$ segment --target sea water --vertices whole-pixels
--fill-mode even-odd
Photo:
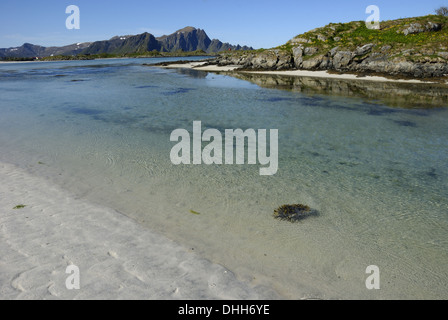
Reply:
[[[0,161],[14,163],[63,187],[82,199],[111,207],[153,230],[158,231],[204,257],[227,267],[241,278],[254,284],[269,285],[286,298],[419,299],[448,299],[448,108],[399,108],[357,97],[302,93],[296,91],[267,88],[223,74],[208,73],[185,69],[173,70],[143,65],[172,59],[111,59],[109,60],[0,64]],[[192,130],[194,121],[201,121],[203,130],[212,128],[224,133],[226,129],[278,129],[278,172],[272,176],[260,176],[258,165],[173,165],[170,159],[171,147],[170,134],[176,129]],[[274,210],[284,204],[306,204],[319,213],[295,223],[277,220],[273,216]],[[380,289],[368,290],[366,268],[373,265],[379,268]]]

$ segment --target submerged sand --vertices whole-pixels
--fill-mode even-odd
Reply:
[[[269,299],[278,297],[274,291],[239,280],[234,274],[222,266],[201,258],[190,248],[186,248],[153,231],[148,230],[129,218],[112,209],[91,204],[76,198],[43,178],[34,176],[11,164],[0,163],[0,258],[0,299]],[[80,272],[80,290],[67,290],[66,279],[72,274],[65,274],[68,265],[76,265]],[[26,205],[20,209],[12,209],[18,205]]]

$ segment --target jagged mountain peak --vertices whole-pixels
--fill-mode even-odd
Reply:
[[[132,37],[132,35],[126,35],[118,36],[119,35],[115,36],[109,39],[109,41],[118,40],[126,40],[128,38]]]
[[[167,35],[163,35],[159,37],[156,37],[157,40],[162,41],[169,37],[176,37],[181,34],[187,34],[197,31],[203,31],[203,30],[195,28],[196,27],[187,26],[172,33]]]
[[[182,33],[189,32],[200,30],[202,29],[196,29],[195,27],[187,26],[187,27],[177,30],[176,33],[180,33],[178,32]]]
[[[108,40],[98,41],[90,43],[79,43],[62,47],[54,47],[48,48],[31,44],[25,44],[19,48],[0,49],[0,58],[13,57],[42,57],[54,55],[98,54],[118,54],[141,53],[152,51],[169,52],[183,51],[184,52],[191,52],[201,50],[208,53],[214,53],[219,51],[228,49],[237,50],[241,49],[248,50],[253,49],[248,47],[234,46],[227,43],[223,43],[216,39],[211,40],[204,30],[190,26],[187,26],[171,34],[156,38],[151,33],[145,32],[141,34],[135,35],[115,36]]]

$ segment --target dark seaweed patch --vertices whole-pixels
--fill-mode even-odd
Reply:
[[[318,157],[322,156],[320,153],[316,152],[310,152],[310,155],[314,157]]]
[[[84,65],[68,66],[60,67],[59,69],[63,70],[80,69],[78,70],[87,69],[102,69],[111,68],[111,65],[106,64],[102,65],[101,64],[97,65]]]
[[[406,109],[401,111],[404,113],[419,116],[424,116],[422,117],[429,116],[431,112],[435,112],[444,109],[414,109],[408,110],[410,109]]]
[[[71,113],[83,115],[97,116],[105,112],[101,110],[87,108],[83,108],[75,107],[76,108],[71,108],[70,111]]]
[[[388,114],[391,114],[397,112],[397,110],[395,110],[384,108],[376,107],[378,108],[372,108],[367,111],[368,116],[369,115],[380,116]]]
[[[436,179],[438,177],[436,173],[436,170],[433,168],[431,168],[430,171],[426,172],[426,175],[432,178]]]
[[[313,209],[306,205],[300,204],[295,204],[291,205],[284,205],[274,210],[274,215],[273,213],[274,218],[281,220],[285,220],[291,222],[296,222],[307,218],[311,216],[318,216],[319,214],[317,210]]]
[[[395,123],[401,125],[399,126],[412,127],[417,127],[417,126],[414,122],[401,120],[394,120]]]
[[[348,106],[340,103],[336,103],[328,99],[316,96],[310,97],[303,96],[298,99],[299,103],[302,105],[316,107],[327,109],[340,110],[354,110],[353,107]]]
[[[291,98],[277,97],[271,97],[267,98],[258,99],[259,101],[270,102],[277,102],[287,101],[291,101],[295,100]]]
[[[180,94],[187,93],[196,89],[188,88],[178,88],[168,91],[167,91],[162,94],[168,96]]]
[[[124,125],[128,126],[139,122],[140,120],[139,118],[133,117],[128,117],[123,115],[119,115],[117,114],[112,117],[104,118],[106,117],[101,117],[101,120],[105,122],[112,123],[118,125]]]
[[[339,164],[344,166],[353,167],[357,166],[358,164],[350,162],[341,161],[337,163],[339,163]]]
[[[140,89],[153,88],[157,88],[157,86],[151,85],[146,85],[142,86],[137,86],[134,88]]]
[[[323,99],[319,97],[301,97],[299,100],[301,104],[308,106],[316,106],[330,108],[334,107],[333,105],[329,105],[328,102]],[[340,107],[339,106],[338,104],[336,108]]]

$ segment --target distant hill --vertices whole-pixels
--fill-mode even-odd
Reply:
[[[115,37],[109,40],[93,42],[89,47],[81,51],[80,54],[119,54],[134,53],[138,53],[156,50],[160,52],[160,44],[152,34],[146,33],[133,36],[129,36]]]
[[[232,45],[228,43],[224,43],[216,39],[211,40],[204,30],[191,27],[187,27],[177,31],[172,34],[162,36],[157,38],[149,33],[144,33],[137,35],[116,36],[108,40],[73,44],[61,47],[45,47],[26,43],[19,47],[14,48],[0,49],[0,58],[19,58],[42,57],[57,56],[61,55],[70,56],[79,54],[84,55],[88,54],[92,55],[101,54],[129,54],[149,52],[153,51],[166,52],[176,52],[180,51],[187,52],[191,52],[201,50],[207,53],[215,53],[225,50],[254,50],[250,47],[237,45]]]
[[[86,49],[91,43],[81,43],[73,44],[61,47],[45,47],[28,43],[26,43],[19,47],[3,49],[0,49],[0,58],[4,58],[8,57],[15,58],[43,57],[54,55],[73,55],[78,54],[82,51]]]

